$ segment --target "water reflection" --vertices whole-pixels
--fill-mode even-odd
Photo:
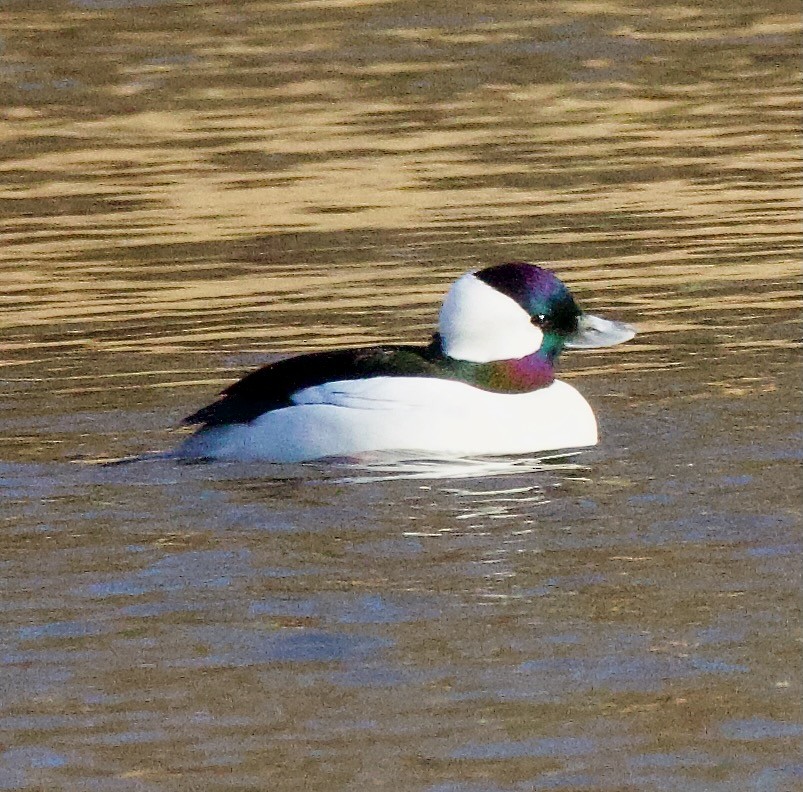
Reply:
[[[343,482],[356,484],[408,479],[437,480],[490,478],[496,476],[513,476],[546,471],[568,471],[579,470],[580,466],[571,460],[582,452],[576,452],[571,456],[551,455],[495,457],[460,457],[422,458],[414,456],[407,457],[396,453],[374,452],[352,463],[357,475],[344,477]],[[490,497],[516,494],[518,490],[491,490],[473,493],[467,490],[450,490],[456,494],[469,496],[473,495]]]
[[[450,792],[546,789],[789,790],[798,784],[800,654],[788,627],[796,619],[799,506],[796,381],[799,299],[799,19],[781,4],[549,3],[446,6],[417,1],[191,3],[121,2],[7,3],[0,15],[0,219],[5,235],[0,261],[0,481],[2,650],[0,788],[388,788]],[[175,465],[166,459],[105,468],[87,462],[175,447],[174,425],[211,392],[278,354],[383,341],[419,342],[430,334],[441,295],[457,274],[507,258],[550,262],[589,309],[640,323],[637,343],[609,352],[566,354],[562,376],[578,379],[601,422],[602,446],[572,460],[376,461],[368,466]]]

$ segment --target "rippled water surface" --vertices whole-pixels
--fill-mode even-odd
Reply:
[[[632,791],[787,792],[803,788],[801,760],[799,312],[800,306],[799,9],[793,3],[443,2],[304,0],[205,3],[111,0],[12,2],[0,5],[0,587],[0,790],[384,790],[426,792]],[[447,284],[465,270],[512,258],[551,262],[585,307],[638,324],[641,335],[623,348],[566,354],[562,372],[596,407],[604,439],[594,451],[556,459],[467,460],[447,465],[180,465],[156,460],[108,468],[96,461],[174,446],[178,421],[247,369],[285,352],[427,338]]]

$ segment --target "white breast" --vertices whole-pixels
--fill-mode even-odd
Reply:
[[[188,439],[180,452],[187,456],[284,462],[295,462],[334,456],[355,456],[369,451],[388,450],[411,451],[425,455],[457,454],[506,455],[591,446],[597,443],[597,427],[593,412],[583,397],[570,385],[557,381],[550,386],[527,394],[495,394],[458,382],[416,377],[380,377],[364,380],[334,382],[302,390],[294,396],[295,405],[266,413],[250,423],[205,429]]]

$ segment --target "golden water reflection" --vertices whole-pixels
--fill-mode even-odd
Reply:
[[[436,0],[246,0],[199,3],[130,0],[11,1],[0,7],[0,537],[4,634],[0,696],[0,787],[19,789],[395,789],[406,792],[681,788],[690,792],[793,788],[798,781],[800,652],[788,627],[798,619],[799,438],[797,433],[800,293],[799,10],[783,0],[637,3],[560,1],[445,4]],[[623,348],[566,354],[562,377],[575,378],[600,417],[602,445],[570,462],[471,459],[450,467],[177,466],[160,460],[105,468],[88,462],[173,446],[173,426],[226,383],[277,354],[353,344],[427,339],[449,281],[468,269],[513,258],[547,262],[569,283],[583,306],[638,324],[640,335]]]
[[[145,13],[128,4],[80,3],[69,9],[12,7],[0,15],[0,32],[6,37],[5,99],[0,108],[0,210],[5,232],[0,268],[2,346],[16,382],[35,380],[31,348],[69,354],[68,370],[44,360],[45,368],[67,388],[109,376],[124,390],[136,389],[146,371],[148,389],[218,382],[240,373],[242,364],[219,355],[284,352],[381,341],[419,341],[430,334],[440,297],[456,274],[511,257],[550,263],[571,284],[583,304],[637,323],[642,333],[636,344],[616,355],[576,356],[576,373],[694,369],[678,345],[700,344],[715,367],[737,350],[747,368],[760,365],[759,352],[792,342],[798,275],[800,199],[796,132],[799,20],[779,6],[740,13],[727,1],[702,9],[666,3],[647,9],[617,4],[547,3],[534,16],[517,3],[497,3],[492,13],[475,4],[447,14],[435,4],[395,1],[331,6],[262,2],[196,7],[156,2]]]

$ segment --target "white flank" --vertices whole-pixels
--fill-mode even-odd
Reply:
[[[592,446],[597,443],[597,426],[592,410],[585,400],[572,386],[556,380],[551,386],[526,394],[502,394],[487,392],[459,382],[417,377],[379,377],[365,380],[335,382],[302,390],[293,398],[297,405],[268,412],[250,423],[216,427],[199,432],[188,439],[179,451],[180,456],[284,462],[296,462],[336,456],[349,457],[380,450],[409,450],[422,456],[445,454],[468,455],[508,455]]]

